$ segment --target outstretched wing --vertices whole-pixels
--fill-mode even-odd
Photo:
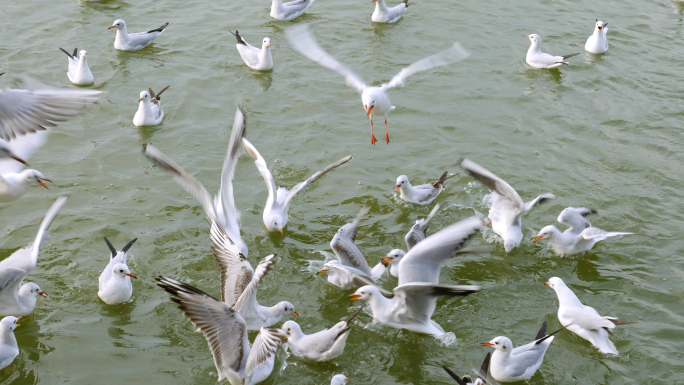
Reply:
[[[428,323],[435,309],[437,297],[446,296],[465,296],[482,290],[479,286],[441,285],[435,285],[428,283],[424,283],[414,282],[397,286],[393,291],[395,295],[395,306],[399,307],[394,313],[400,317],[418,323]]]
[[[267,205],[273,205],[275,202],[277,194],[276,193],[276,185],[272,175],[264,159],[256,149],[247,139],[243,138],[242,141],[242,147],[247,154],[253,159],[258,170],[262,176],[265,182],[268,192]]]
[[[352,154],[337,161],[329,165],[322,170],[315,173],[306,180],[295,185],[288,193],[284,201],[285,211],[289,210],[289,205],[291,201],[297,193],[301,191],[306,189],[310,184],[315,182],[319,179],[325,174],[329,171],[342,165],[346,163],[352,159],[355,156]]]
[[[431,56],[418,61],[412,64],[408,67],[404,68],[387,83],[382,86],[386,89],[403,86],[405,79],[414,74],[456,62],[460,61],[470,56],[470,54],[459,42],[455,42],[450,48],[437,54]]]
[[[262,259],[259,263],[250,280],[237,299],[233,306],[236,310],[242,314],[246,312],[253,314],[257,313],[256,304],[257,304],[256,297],[257,289],[262,280],[274,267],[276,254],[271,254]]]
[[[411,229],[406,235],[404,239],[407,246],[407,250],[409,250],[415,246],[418,243],[426,238],[426,232],[428,228],[429,223],[439,209],[441,205],[436,204],[427,217],[423,219],[417,221]]]
[[[557,219],[558,222],[569,227],[571,231],[579,233],[586,228],[591,227],[591,223],[586,219],[587,216],[593,214],[597,214],[597,210],[583,207],[567,207],[560,213]]]
[[[276,328],[266,328],[262,327],[255,340],[247,360],[245,371],[245,383],[250,383],[250,378],[254,373],[255,369],[266,362],[275,355],[277,350],[282,344],[286,338],[286,334],[283,330]]]

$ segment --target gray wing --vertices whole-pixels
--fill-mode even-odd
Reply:
[[[306,180],[295,185],[288,193],[286,197],[284,203],[286,213],[291,201],[297,193],[308,188],[310,184],[315,182],[319,179],[329,171],[342,165],[346,163],[352,159],[355,156],[352,154],[337,161],[329,165],[322,170],[315,173]]]
[[[264,159],[252,144],[247,139],[243,138],[242,141],[242,148],[255,162],[256,167],[264,180],[268,191],[267,205],[274,205],[277,197],[276,189],[276,185],[272,175]]]
[[[39,131],[31,134],[18,136],[10,142],[6,142],[0,139],[7,148],[12,152],[14,156],[18,157],[25,161],[26,161],[46,143],[48,135],[48,131]],[[19,173],[24,168],[24,164],[18,162],[12,158],[4,158],[0,160],[0,174],[9,173]]]
[[[59,122],[65,121],[70,116],[76,115],[85,104],[97,101],[101,91],[83,90],[56,90],[46,89],[36,90],[14,89],[5,89],[0,92],[0,138],[9,141],[18,136],[38,131],[45,130],[49,127],[54,127]]]
[[[262,327],[254,342],[248,357],[247,360],[245,372],[245,382],[248,382],[255,369],[264,363],[276,354],[277,349],[281,346],[286,337],[286,333],[280,329],[276,328],[266,328]]]
[[[460,61],[470,56],[470,54],[459,42],[455,42],[450,48],[437,54],[431,56],[418,61],[412,64],[408,67],[404,68],[387,83],[382,86],[385,89],[403,86],[405,79],[414,74],[456,62]]]
[[[508,201],[522,212],[524,209],[524,204],[518,193],[506,182],[488,170],[476,163],[467,159],[463,159],[461,165],[472,177],[480,182],[491,191],[495,191],[500,197],[507,201]]]
[[[590,227],[583,230],[577,237],[573,245],[575,247],[581,249],[588,247],[588,244],[594,244],[597,242],[602,241],[610,237],[618,236],[623,235],[643,235],[639,234],[627,232],[607,232],[601,229],[594,227]]]
[[[410,283],[397,286],[393,291],[395,295],[395,306],[399,307],[394,313],[405,319],[420,323],[425,323],[429,322],[436,306],[436,299],[442,296],[465,296],[482,290],[479,286],[439,285],[433,285],[429,283]]]
[[[439,209],[441,205],[436,204],[427,217],[423,219],[417,221],[411,229],[405,236],[405,242],[407,246],[407,250],[409,250],[419,242],[426,238],[426,233],[430,221],[434,216]]]
[[[288,2],[282,4],[284,9],[283,8],[283,13],[281,16],[286,19],[290,17],[295,14],[301,13],[307,9],[315,0],[296,0]]]
[[[586,228],[591,227],[591,223],[585,218],[592,214],[597,214],[597,210],[583,207],[567,207],[558,215],[557,221],[562,224],[568,226],[570,231],[579,233]]]
[[[4,268],[0,270],[0,298],[6,297],[11,297],[12,302],[16,297],[16,293],[23,280],[27,276],[27,272],[25,270],[17,268]],[[0,299],[0,302],[5,302],[3,301]]]
[[[399,285],[404,285],[413,282],[430,282],[436,284],[439,282],[439,273],[442,265],[450,258],[454,256],[468,239],[480,230],[483,224],[478,218],[472,217],[456,223],[428,237],[424,240],[416,245],[410,250],[406,254],[399,262]]]
[[[237,311],[243,314],[247,311],[253,314],[257,312],[256,303],[257,305],[256,295],[258,287],[263,279],[274,267],[276,254],[271,254],[262,259],[259,263],[250,280],[237,299],[237,300],[233,306]]]
[[[366,275],[370,277],[372,273],[365,258],[354,242],[356,237],[359,222],[369,211],[369,206],[364,206],[354,220],[340,228],[330,243],[332,249],[340,262],[344,265],[356,268],[363,272]]]
[[[206,338],[214,359],[215,365],[219,373],[219,381],[227,377],[232,384],[234,379],[241,381],[244,377],[244,371],[247,358],[250,354],[250,350],[245,321],[239,314],[225,303],[192,286],[164,276],[157,277],[158,285],[172,295],[172,299],[192,322],[196,327],[200,329]]]
[[[550,199],[555,199],[556,197],[554,194],[550,193],[545,193],[538,196],[534,199],[528,202],[525,202],[524,205],[523,212],[528,212],[534,205],[543,203],[544,202]]]

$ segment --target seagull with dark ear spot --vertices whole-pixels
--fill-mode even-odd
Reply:
[[[608,31],[607,27],[608,23],[605,23],[596,19],[595,29],[593,33],[587,40],[585,46],[585,50],[590,53],[597,54],[601,54],[607,52],[608,48],[607,31]]]
[[[160,95],[170,87],[170,85],[163,88],[159,93],[155,94],[151,88],[148,88],[148,91],[142,91],[140,94],[139,107],[134,116],[133,122],[135,126],[151,126],[160,124],[164,116],[164,112],[161,107],[160,102]]]
[[[131,278],[137,279],[137,277],[131,272],[126,264],[127,253],[130,248],[137,240],[137,237],[131,241],[118,252],[105,236],[104,240],[111,254],[109,262],[102,273],[99,278],[99,285],[98,296],[106,303],[112,305],[126,302],[131,298],[133,289],[132,285]]]

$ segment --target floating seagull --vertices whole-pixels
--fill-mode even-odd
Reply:
[[[440,269],[444,263],[454,256],[474,251],[475,249],[461,249],[462,245],[483,226],[478,218],[469,218],[452,225],[434,234],[416,245],[403,257],[399,267],[399,285],[393,289],[394,296],[383,294],[378,287],[370,285],[359,288],[355,293],[350,295],[352,301],[365,299],[370,304],[374,320],[391,327],[429,334],[440,338],[446,333],[431,317],[436,307],[436,299],[441,296],[463,296],[480,291],[480,286],[439,285]]]
[[[494,347],[495,350],[491,358],[490,369],[491,377],[500,382],[512,382],[525,380],[529,380],[536,372],[542,363],[546,351],[554,339],[554,335],[564,329],[564,327],[550,334],[546,335],[546,322],[544,322],[534,341],[528,344],[514,348],[510,339],[504,336],[500,336],[495,338],[490,341],[483,342],[481,346]]]
[[[426,184],[414,186],[411,185],[406,175],[402,175],[397,178],[394,191],[400,190],[400,197],[405,201],[422,205],[426,205],[434,201],[437,197],[444,189],[444,183],[446,180],[456,176],[456,174],[448,175],[447,170],[437,181]]]
[[[60,197],[51,206],[41,223],[34,241],[28,246],[18,250],[8,257],[0,262],[0,316],[14,315],[23,316],[30,314],[36,306],[37,295],[48,296],[37,284],[31,282],[22,285],[23,280],[27,277],[36,266],[41,243],[49,236],[47,231],[55,217],[68,198]]]
[[[107,265],[99,277],[99,284],[98,297],[108,304],[112,305],[126,302],[131,298],[133,289],[131,278],[137,279],[137,277],[131,272],[126,264],[127,252],[130,248],[137,240],[137,237],[131,241],[118,252],[106,237],[104,239],[111,253],[111,257]]]
[[[263,71],[271,70],[273,67],[273,61],[270,49],[271,42],[269,37],[265,37],[262,42],[262,48],[260,49],[249,44],[242,38],[237,30],[234,34],[237,40],[236,46],[239,53],[244,62],[252,69]]]
[[[611,331],[618,325],[639,323],[635,321],[621,321],[614,317],[602,316],[593,308],[582,304],[575,294],[566,285],[563,280],[557,277],[552,277],[545,284],[550,287],[556,292],[559,302],[558,317],[560,322],[569,330],[588,341],[602,353],[617,356],[618,352],[615,346],[609,339],[609,335],[613,335]]]
[[[18,345],[13,330],[22,325],[16,323],[22,317],[6,316],[0,322],[0,369],[3,369],[11,364],[19,353]]]
[[[297,184],[290,191],[283,185],[277,188],[273,177],[264,159],[252,144],[248,140],[243,138],[242,143],[242,148],[254,161],[258,170],[265,181],[268,192],[268,196],[266,204],[264,208],[263,219],[267,231],[283,233],[283,229],[286,225],[288,221],[288,217],[289,205],[297,193],[308,188],[311,183],[315,182],[329,171],[351,160],[354,155],[349,155],[326,167],[322,170],[315,173],[306,180]]]
[[[149,92],[145,91],[140,92],[139,107],[133,119],[133,124],[136,126],[148,126],[160,124],[164,116],[164,112],[161,107],[160,102],[160,95],[171,86],[170,85],[163,88],[159,93],[155,94],[151,88],[148,88]]]
[[[287,342],[286,346],[289,351],[296,356],[318,362],[328,361],[340,356],[343,352],[349,334],[351,329],[350,323],[366,304],[364,304],[350,316],[344,320],[339,322],[331,328],[307,335],[302,332],[300,325],[293,321],[286,321],[281,328],[287,335]]]
[[[371,0],[376,3],[375,9],[371,16],[371,20],[374,22],[385,23],[393,23],[399,20],[409,6],[408,0],[404,0],[403,2],[396,6],[390,8],[386,5],[385,0]]]
[[[475,385],[487,385],[488,383],[487,376],[489,368],[491,356],[491,352],[488,352],[484,360],[475,382],[474,383],[470,376],[463,376],[463,378],[460,377],[448,368],[445,366],[441,366],[459,385],[466,385],[470,384]]]
[[[12,201],[16,199],[28,191],[31,185],[36,184],[48,189],[44,181],[53,182],[46,178],[42,173],[34,169],[23,169],[23,165],[17,162],[15,158],[0,159],[0,203],[4,203]],[[0,147],[5,147],[15,156],[20,159],[25,161],[43,145],[47,139],[48,131],[39,131],[31,134],[21,136],[10,142],[5,142],[0,139],[1,144]]]
[[[136,51],[144,48],[160,35],[161,35],[169,23],[167,22],[159,28],[144,32],[128,34],[125,21],[121,19],[117,19],[108,29],[117,28],[114,46],[115,49],[126,51]]]
[[[58,48],[68,56],[68,69],[67,74],[70,81],[75,84],[80,85],[88,85],[94,83],[94,77],[87,63],[87,51],[82,49],[79,53],[77,48],[75,48],[72,54],[61,48]]]
[[[317,272],[317,274],[328,273],[328,282],[345,290],[355,288],[375,283],[373,277],[381,276],[381,272],[373,272],[362,253],[355,244],[355,240],[359,224],[361,220],[369,211],[369,206],[364,206],[354,220],[340,228],[331,241],[330,245],[338,260],[333,260],[324,264],[325,268]]]
[[[523,238],[521,226],[521,221],[522,215],[528,211],[535,205],[543,202],[549,199],[555,198],[555,194],[547,193],[540,195],[533,200],[524,203],[518,193],[506,182],[478,164],[467,159],[463,159],[461,165],[471,176],[479,181],[492,192],[492,204],[490,208],[488,216],[491,221],[493,231],[503,239],[505,250],[507,254],[520,244]]]
[[[167,277],[157,277],[158,285],[172,295],[172,299],[197,328],[202,331],[210,347],[219,376],[218,381],[227,378],[231,385],[252,385],[263,381],[270,376],[274,366],[276,351],[282,344],[285,338],[285,334],[281,329],[273,328],[262,328],[250,348],[245,320],[239,313],[224,302],[218,300],[196,288],[189,285]]]
[[[607,52],[608,48],[608,42],[606,34],[608,30],[606,27],[609,23],[604,23],[596,18],[596,23],[595,28],[593,33],[587,40],[585,46],[585,51],[595,54],[601,54]]]
[[[272,0],[272,3],[270,15],[274,19],[282,21],[290,21],[302,15],[315,0],[296,0],[285,3],[283,3],[283,0]]]
[[[98,96],[103,91],[83,90],[61,90],[43,89],[33,90],[4,88],[0,92],[0,139],[8,141],[25,134],[45,130],[49,127],[54,127],[59,122],[65,121],[70,116],[78,114],[84,105],[98,100]]]
[[[562,56],[556,56],[542,52],[540,47],[542,40],[540,36],[536,34],[531,34],[529,35],[524,35],[531,41],[531,45],[527,52],[526,59],[527,64],[535,68],[544,68],[551,69],[559,67],[564,64],[570,64],[564,60],[568,58],[580,54],[576,53]]]
[[[409,232],[405,235],[405,241],[407,246],[407,250],[409,250],[419,242],[426,238],[426,232],[430,221],[441,206],[437,203],[427,217],[416,221],[416,222]],[[392,249],[386,256],[382,258],[381,263],[385,267],[390,266],[390,274],[398,278],[399,270],[398,268],[401,258],[407,253],[400,249]]]
[[[452,47],[440,53],[418,61],[403,69],[388,82],[378,87],[365,85],[361,78],[322,49],[317,43],[309,29],[308,25],[300,25],[289,28],[285,32],[287,37],[294,49],[315,62],[338,73],[344,77],[348,85],[356,90],[361,96],[362,104],[371,123],[371,142],[374,146],[377,141],[373,133],[373,116],[384,116],[386,132],[385,139],[389,145],[389,136],[387,130],[387,113],[395,108],[391,104],[388,94],[389,89],[403,86],[405,79],[414,74],[463,60],[471,54],[458,43],[454,43]]]
[[[330,384],[333,385],[344,385],[349,382],[349,379],[343,374],[338,374],[334,376],[333,377]]]

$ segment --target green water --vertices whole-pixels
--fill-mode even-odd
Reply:
[[[246,107],[247,136],[267,160],[277,182],[292,185],[333,161],[352,153],[357,156],[295,199],[284,236],[265,234],[261,217],[267,191],[252,161],[244,155],[237,166],[235,196],[252,265],[269,253],[279,254],[278,265],[259,289],[259,302],[270,305],[286,298],[295,304],[305,333],[329,327],[356,309],[343,292],[315,274],[335,232],[367,203],[372,209],[359,230],[357,244],[373,264],[393,247],[402,247],[405,231],[432,208],[409,205],[391,195],[396,177],[405,173],[415,184],[434,180],[444,171],[459,172],[458,159],[471,158],[507,180],[525,200],[549,190],[559,198],[532,210],[523,220],[525,241],[508,257],[491,229],[475,237],[471,245],[493,243],[494,253],[461,257],[442,270],[442,283],[482,285],[484,291],[466,298],[441,300],[433,318],[459,340],[446,347],[431,337],[372,324],[370,314],[361,314],[341,358],[315,365],[281,353],[277,372],[267,384],[327,384],[334,373],[345,373],[353,384],[454,384],[440,367],[443,363],[462,374],[478,367],[488,349],[478,343],[503,334],[517,345],[531,341],[543,320],[558,328],[556,296],[543,282],[554,275],[563,278],[584,302],[605,315],[642,322],[617,328],[614,340],[621,356],[607,358],[571,332],[558,334],[531,384],[671,384],[684,382],[681,348],[684,342],[683,206],[681,64],[682,3],[627,0],[620,2],[570,1],[416,1],[398,24],[381,25],[370,23],[371,1],[318,1],[294,23],[309,22],[321,45],[371,84],[387,81],[403,67],[460,41],[473,55],[463,62],[414,76],[389,95],[397,109],[389,115],[390,145],[370,146],[369,125],[357,94],[337,75],[292,51],[282,33],[291,24],[269,20],[269,1],[250,2],[166,1],[29,1],[3,3],[0,19],[0,82],[4,88],[24,74],[54,88],[69,88],[65,56],[57,47],[87,49],[96,89],[108,91],[103,100],[56,129],[45,146],[29,163],[55,182],[49,191],[36,186],[17,201],[0,206],[0,259],[30,242],[44,214],[59,194],[71,196],[52,227],[52,236],[30,278],[49,294],[16,332],[21,352],[10,367],[0,371],[1,384],[118,383],[211,384],[218,379],[207,344],[153,280],[159,273],[180,279],[219,296],[218,270],[211,255],[207,223],[199,204],[142,155],[142,143],[154,144],[216,192],[236,104]],[[598,208],[593,225],[608,230],[643,232],[658,238],[614,238],[575,258],[561,258],[528,239],[570,205]],[[120,306],[106,306],[96,297],[98,276],[109,258],[103,235],[119,247],[137,236],[128,264],[137,277],[132,301]],[[469,215],[487,215],[487,190],[462,173],[436,201],[443,206],[431,225],[431,233]],[[229,31],[236,29],[252,44],[270,36],[275,66],[273,72],[257,73],[241,63]],[[132,33],[171,24],[152,46],[137,52],[114,51],[114,32],[106,30],[117,17],[125,19]],[[137,128],[132,125],[140,90],[171,85],[162,102],[166,115],[160,126]],[[544,51],[559,54],[582,52],[559,70],[532,70],[524,62],[530,32],[542,35]],[[600,57],[584,53],[583,46],[597,18],[609,23],[610,52]],[[385,277],[382,286],[391,290],[397,279]]]

